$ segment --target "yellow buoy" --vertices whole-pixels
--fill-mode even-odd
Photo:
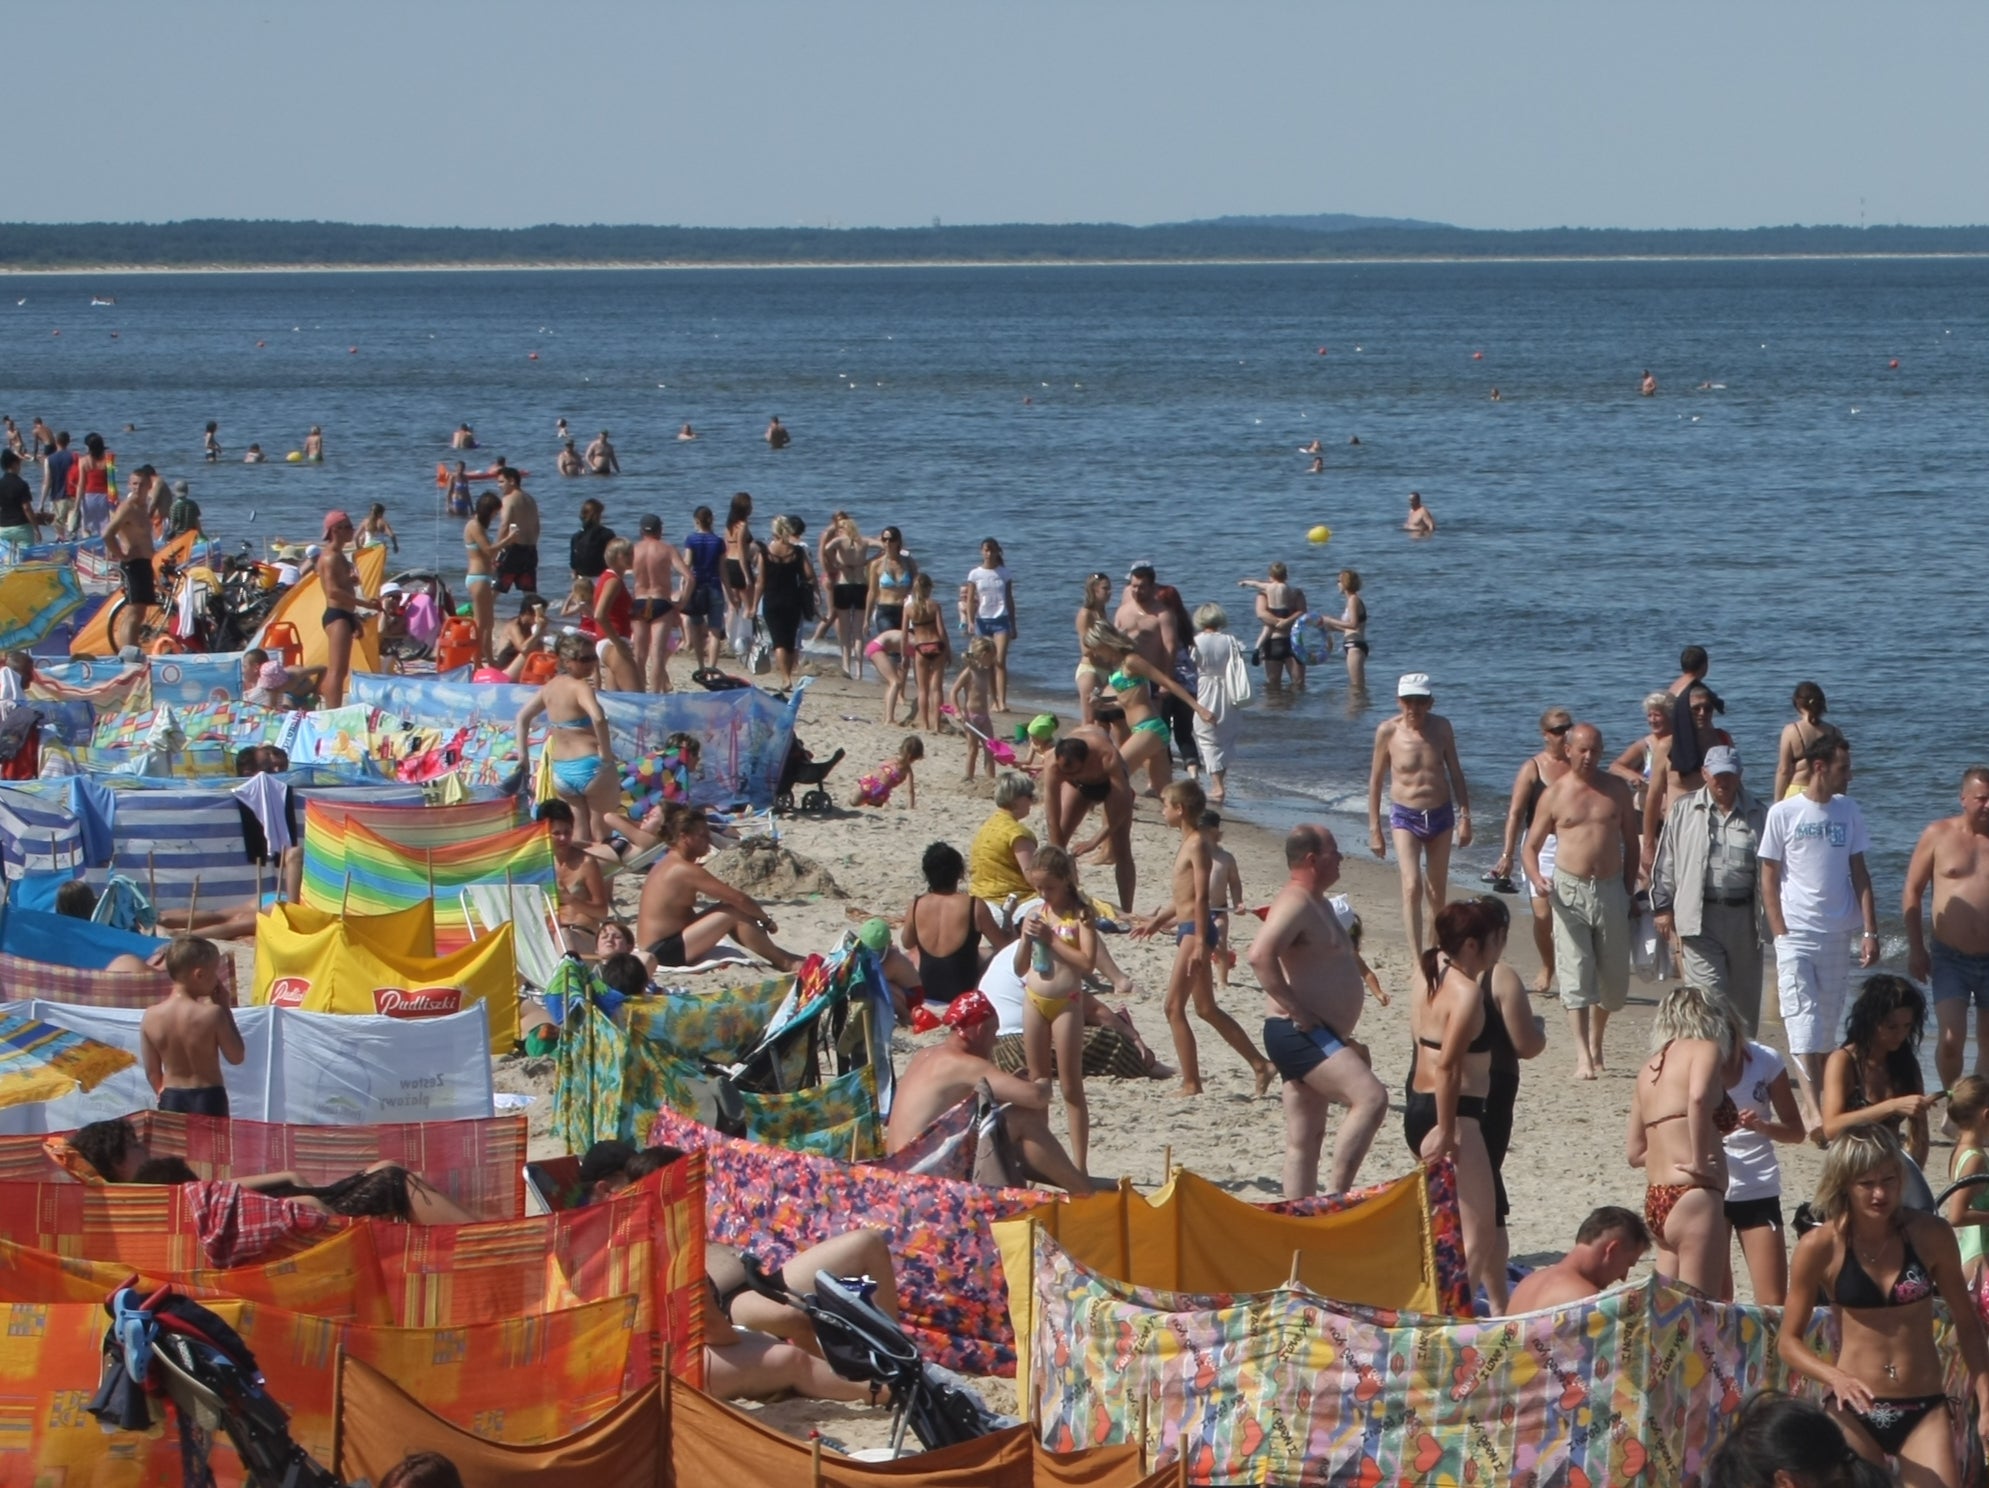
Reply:
[[[1307,535],[1309,541],[1314,544],[1323,544],[1328,542],[1332,535],[1329,527],[1324,524],[1312,526]]]
[[[290,463],[301,463],[303,458],[302,451],[293,450],[287,453],[285,457],[286,461]]]

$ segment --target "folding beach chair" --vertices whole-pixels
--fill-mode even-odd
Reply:
[[[542,886],[499,883],[465,885],[458,898],[473,942],[509,922],[513,927],[519,976],[523,982],[542,992],[550,985],[553,973],[569,951],[549,895]]]

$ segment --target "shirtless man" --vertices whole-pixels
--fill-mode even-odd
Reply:
[[[1640,384],[1640,395],[1646,397],[1655,396],[1658,390],[1657,378],[1647,369],[1643,372]]]
[[[1285,845],[1290,877],[1274,897],[1248,956],[1266,994],[1265,1049],[1282,1078],[1286,1139],[1282,1178],[1286,1199],[1310,1198],[1317,1190],[1319,1161],[1331,1104],[1348,1106],[1335,1144],[1330,1183],[1332,1192],[1348,1191],[1389,1108],[1386,1091],[1373,1072],[1365,1048],[1351,1039],[1364,1005],[1365,989],[1354,944],[1324,897],[1339,875],[1342,856],[1332,833],[1322,826],[1303,824],[1291,830]]]
[[[102,533],[107,554],[122,570],[125,601],[116,614],[110,639],[115,650],[139,643],[148,610],[158,604],[152,523],[146,501],[129,496],[115,507]]]
[[[1178,944],[1164,1006],[1182,1073],[1181,1096],[1201,1095],[1203,1089],[1196,1043],[1188,1018],[1189,1004],[1253,1069],[1258,1097],[1267,1092],[1275,1075],[1274,1067],[1261,1055],[1232,1016],[1215,1002],[1212,978],[1212,954],[1220,935],[1210,898],[1213,863],[1211,845],[1199,826],[1208,803],[1198,782],[1174,781],[1162,792],[1165,823],[1180,834],[1181,841],[1173,869],[1170,901],[1141,923],[1135,933],[1146,937],[1173,927]]]
[[[154,466],[148,463],[139,466],[133,474],[127,499],[137,502],[147,513],[156,531],[163,528],[171,508],[173,497],[169,484],[158,474]]]
[[[354,538],[354,525],[343,510],[333,510],[326,515],[323,548],[315,565],[325,607],[320,621],[327,643],[326,669],[319,693],[326,709],[340,708],[349,675],[352,648],[362,622],[362,611],[379,608],[358,598],[357,574],[344,549]]]
[[[634,546],[631,573],[633,646],[637,667],[646,691],[661,693],[672,691],[667,669],[669,632],[675,627],[676,575],[683,574],[686,593],[692,585],[691,573],[678,549],[664,540],[661,518],[652,514],[640,518],[638,539]]]
[[[1175,655],[1186,639],[1179,635],[1173,612],[1159,602],[1156,590],[1156,571],[1150,563],[1135,563],[1127,573],[1121,601],[1112,622],[1135,641],[1140,656],[1163,674],[1173,676]],[[1170,772],[1169,755],[1164,751],[1148,763],[1149,791],[1158,795]],[[1179,701],[1157,688],[1153,690],[1155,707],[1172,726],[1172,704]]]
[[[1650,1247],[1652,1239],[1641,1217],[1632,1210],[1605,1205],[1592,1211],[1579,1227],[1574,1248],[1557,1261],[1536,1269],[1514,1288],[1508,1301],[1507,1316],[1563,1306],[1590,1298],[1622,1282]]]
[[[777,450],[786,448],[791,442],[791,434],[782,424],[778,416],[771,416],[763,437],[771,449]]]
[[[1445,905],[1453,829],[1457,846],[1468,846],[1473,841],[1468,791],[1449,722],[1432,712],[1433,696],[1427,674],[1409,673],[1398,680],[1399,715],[1377,728],[1369,781],[1370,849],[1378,859],[1386,856],[1381,816],[1384,778],[1389,782],[1390,828],[1398,860],[1405,930],[1412,957],[1420,957],[1423,947],[1422,905],[1427,900],[1432,918]]]
[[[1653,740],[1650,779],[1645,795],[1641,824],[1642,835],[1641,866],[1647,876],[1654,860],[1657,840],[1671,802],[1704,786],[1703,761],[1707,751],[1717,746],[1732,746],[1731,736],[1713,722],[1720,700],[1703,682],[1690,681],[1684,689],[1686,712],[1689,717],[1691,748],[1684,747],[1676,727],[1671,735]],[[1689,763],[1691,768],[1682,771],[1677,766]]]
[[[575,814],[568,803],[554,798],[539,804],[534,819],[547,825],[554,856],[558,923],[572,949],[583,955],[595,954],[601,925],[611,912],[612,902],[597,858],[585,847],[574,843]]]
[[[916,1139],[936,1118],[986,1084],[994,1100],[1002,1104],[1002,1129],[1018,1148],[1033,1177],[1062,1188],[1075,1197],[1088,1197],[1093,1187],[1052,1132],[1048,1121],[1049,1085],[1001,1071],[991,1060],[998,1033],[998,1014],[985,995],[975,988],[959,995],[947,1008],[941,1020],[950,1031],[944,1041],[918,1050],[896,1078],[886,1139],[887,1153],[896,1154]]]
[[[161,1110],[226,1118],[229,1114],[227,1093],[222,1080],[221,1061],[240,1066],[245,1057],[245,1046],[231,1013],[232,994],[221,984],[222,953],[209,940],[183,935],[175,938],[166,950],[165,968],[173,983],[172,991],[145,1012],[141,1022],[141,1048],[147,1078],[158,1099]]]
[[[564,441],[556,460],[556,469],[560,476],[569,478],[578,477],[586,473],[586,466],[573,440]]]
[[[1405,530],[1416,536],[1423,537],[1433,535],[1436,525],[1432,513],[1423,503],[1419,493],[1410,492],[1407,516],[1403,526]]]
[[[725,883],[699,865],[712,849],[709,825],[701,809],[673,804],[665,807],[661,838],[670,851],[653,865],[645,880],[638,908],[637,941],[644,959],[657,968],[684,966],[705,957],[727,935],[781,972],[792,971],[803,959],[777,946],[770,938],[777,924],[756,900]]]
[[[1077,858],[1109,842],[1121,907],[1133,907],[1138,873],[1130,842],[1135,797],[1123,763],[1108,733],[1094,724],[1073,728],[1059,741],[1044,772],[1042,794],[1051,844],[1068,848]],[[1098,833],[1082,844],[1072,844],[1071,839],[1094,805],[1103,805],[1104,824]]]
[[[541,515],[535,499],[523,490],[517,470],[503,466],[497,476],[501,500],[497,526],[499,532],[516,534],[512,543],[499,552],[497,566],[497,587],[500,594],[515,588],[525,592],[537,593],[538,548],[541,532]]]
[[[1608,1016],[1624,1007],[1629,984],[1631,899],[1638,875],[1637,820],[1630,789],[1621,779],[1601,769],[1602,738],[1595,726],[1580,723],[1568,734],[1569,771],[1550,785],[1540,798],[1520,859],[1534,894],[1552,901],[1557,982],[1576,1042],[1577,1079],[1594,1080],[1604,1069],[1603,1038]],[[1551,881],[1543,873],[1540,856],[1549,835],[1557,839]]]
[[[1972,1005],[1976,1013],[1977,1071],[1981,1071],[1989,1028],[1989,767],[1975,766],[1966,771],[1961,782],[1959,815],[1930,824],[1921,834],[1910,861],[1904,892],[1903,915],[1909,943],[1908,975],[1930,986],[1939,1035],[1934,1059],[1941,1087],[1952,1087],[1962,1072],[1967,1011]],[[1933,892],[1933,939],[1930,953],[1923,931],[1921,900],[1930,886]]]
[[[451,437],[450,446],[451,450],[469,450],[477,447],[472,427],[465,423],[461,423]]]
[[[620,473],[617,454],[609,439],[609,431],[604,429],[596,439],[591,441],[584,454],[584,459],[590,473],[597,476],[612,476]]]

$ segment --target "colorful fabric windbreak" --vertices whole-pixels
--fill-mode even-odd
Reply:
[[[0,952],[0,1001],[37,999],[92,1007],[148,1008],[170,992],[172,980],[161,970],[115,971],[62,966]],[[224,963],[232,974],[232,960]]]
[[[875,1070],[864,1066],[815,1087],[781,1094],[741,1093],[747,1141],[854,1162],[870,1161],[883,1153],[882,1126],[878,1113]],[[623,1109],[630,1129],[625,1140],[639,1140],[638,1134],[655,1110],[665,1106],[693,1120],[697,1115],[699,1070],[679,1060],[658,1059],[645,1046],[633,1045],[632,1052],[639,1050],[645,1074],[653,1076],[658,1103],[644,1106],[640,1088],[633,1104]]]
[[[1456,1194],[1456,1175],[1453,1160],[1446,1158],[1422,1166],[1428,1193],[1427,1211],[1439,1304],[1436,1310],[1455,1316],[1469,1316],[1472,1311],[1472,1289],[1464,1252],[1461,1221]],[[1273,1215],[1313,1216],[1336,1213],[1385,1191],[1389,1183],[1369,1185],[1340,1194],[1321,1194],[1308,1199],[1271,1201],[1254,1207]]]
[[[918,1173],[963,1181],[972,1178],[978,1147],[978,1099],[970,1095],[944,1111],[899,1152],[874,1159],[875,1166],[902,1173]]]
[[[1323,1485],[1563,1483],[1615,1488],[1693,1485],[1730,1420],[1752,1394],[1792,1384],[1774,1346],[1780,1310],[1710,1302],[1651,1280],[1566,1307],[1497,1320],[1440,1319],[1339,1304],[1302,1291],[1196,1296],[1153,1291],[1106,1280],[1078,1264],[1038,1227],[1034,1237],[1033,1377],[1025,1404],[1054,1450],[1139,1440],[1143,1420],[1159,1462],[1184,1462],[1194,1483]],[[1937,1338],[1948,1364],[1947,1393],[1966,1397],[1967,1377],[1943,1317]],[[1835,1353],[1835,1317],[1820,1311],[1810,1341],[1827,1356]]]
[[[478,884],[555,885],[550,838],[544,824],[534,823],[484,832],[438,843],[418,839],[403,845],[357,817],[322,808],[314,800],[306,806],[302,903],[332,914],[385,915],[421,902],[432,904],[437,954],[448,955],[470,943],[470,930],[460,901],[463,888]],[[465,808],[412,811],[409,816],[442,815]]]
[[[307,1126],[207,1117],[147,1110],[126,1117],[152,1156],[184,1158],[201,1178],[233,1180],[286,1170],[298,1172],[310,1185],[326,1184],[384,1160],[409,1169],[481,1219],[512,1219],[524,1214],[523,1164],[527,1153],[527,1121],[522,1115],[469,1120],[346,1126]],[[43,1136],[0,1135],[0,1181],[61,1181],[64,1172],[42,1154]]]
[[[80,1089],[88,1090],[112,1074],[134,1065],[134,1056],[124,1049],[99,1042],[70,1030],[17,1013],[0,1012],[0,1107],[53,1100]]]
[[[420,899],[380,917],[355,910],[342,914],[298,904],[274,903],[257,918],[255,1002],[304,1011],[420,1018],[457,1013],[478,1002],[487,1009],[492,1054],[508,1054],[518,1039],[518,984],[513,925],[502,925],[482,939],[427,957],[410,950],[410,923],[426,917],[429,903]],[[440,948],[440,931],[430,931]]]
[[[747,1250],[771,1266],[782,1265],[799,1251],[853,1227],[883,1230],[893,1255],[904,1326],[930,1359],[968,1374],[1012,1374],[1015,1358],[1000,1257],[990,1226],[1052,1201],[1050,1194],[994,1188],[844,1163],[727,1138],[665,1109],[655,1117],[648,1142],[706,1154],[705,1217],[707,1239]]]
[[[209,1208],[196,1199],[202,1185],[87,1185],[64,1179],[60,1182],[0,1184],[0,1239],[61,1256],[117,1261],[151,1275],[187,1272],[211,1267],[210,1245],[218,1239],[226,1250],[233,1248],[233,1237],[212,1232]],[[304,1248],[348,1222],[313,1210],[286,1234],[267,1238],[262,1254],[273,1259]],[[272,1217],[281,1202],[250,1194],[259,1221]]]
[[[1337,1300],[1395,1310],[1434,1314],[1442,1302],[1429,1223],[1429,1198],[1420,1168],[1331,1213],[1302,1217],[1269,1213],[1184,1170],[1151,1196],[1142,1196],[1126,1180],[1117,1188],[1035,1210],[1026,1218],[995,1225],[1009,1288],[1009,1308],[1017,1333],[1019,1391],[1028,1391],[1033,1230],[1040,1229],[1076,1261],[1102,1277],[1172,1292],[1232,1294],[1269,1291],[1293,1278],[1323,1295],[1329,1288]]]
[[[663,1052],[694,1065],[703,1059],[730,1066],[755,1048],[792,987],[793,978],[781,975],[749,986],[728,987],[711,992],[666,993],[629,1004],[625,1013],[629,1037],[652,1042]]]

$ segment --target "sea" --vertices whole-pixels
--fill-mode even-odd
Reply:
[[[1468,880],[1492,860],[1507,792],[1550,704],[1599,726],[1611,757],[1645,731],[1639,698],[1673,678],[1681,646],[1704,645],[1751,783],[1766,792],[1794,684],[1814,679],[1851,741],[1882,916],[1895,933],[1905,862],[1923,824],[1953,811],[1962,769],[1989,757],[1980,707],[1989,629],[1979,514],[1989,465],[1989,260],[1848,259],[19,275],[0,285],[1,413],[108,438],[126,472],[144,460],[191,484],[209,530],[232,544],[315,538],[324,510],[386,504],[406,565],[460,569],[460,521],[444,517],[433,475],[459,422],[477,431],[472,469],[498,454],[532,472],[552,562],[582,498],[600,497],[620,531],[652,511],[681,539],[693,508],[751,491],[762,531],[779,511],[819,524],[844,507],[870,532],[896,523],[949,602],[985,535],[1001,540],[1018,588],[1017,692],[1071,715],[1075,611],[1084,574],[1150,560],[1190,603],[1222,602],[1246,642],[1255,632],[1243,580],[1282,560],[1316,606],[1334,605],[1337,570],[1359,570],[1370,612],[1369,696],[1351,696],[1337,655],[1299,696],[1258,698],[1243,714],[1231,809],[1270,825],[1323,815],[1363,842],[1366,764],[1400,672],[1425,671],[1456,730],[1482,837],[1459,867]],[[556,418],[581,440],[611,430],[624,473],[611,481],[555,475]],[[1439,523],[1429,541],[1400,530],[1412,489]],[[325,465],[285,464],[313,423],[324,429]],[[759,436],[773,413],[793,431],[792,446],[771,452]],[[227,460],[201,463],[206,421],[218,421]],[[1317,438],[1327,451],[1322,475],[1299,448]],[[273,463],[239,463],[254,440]]]

